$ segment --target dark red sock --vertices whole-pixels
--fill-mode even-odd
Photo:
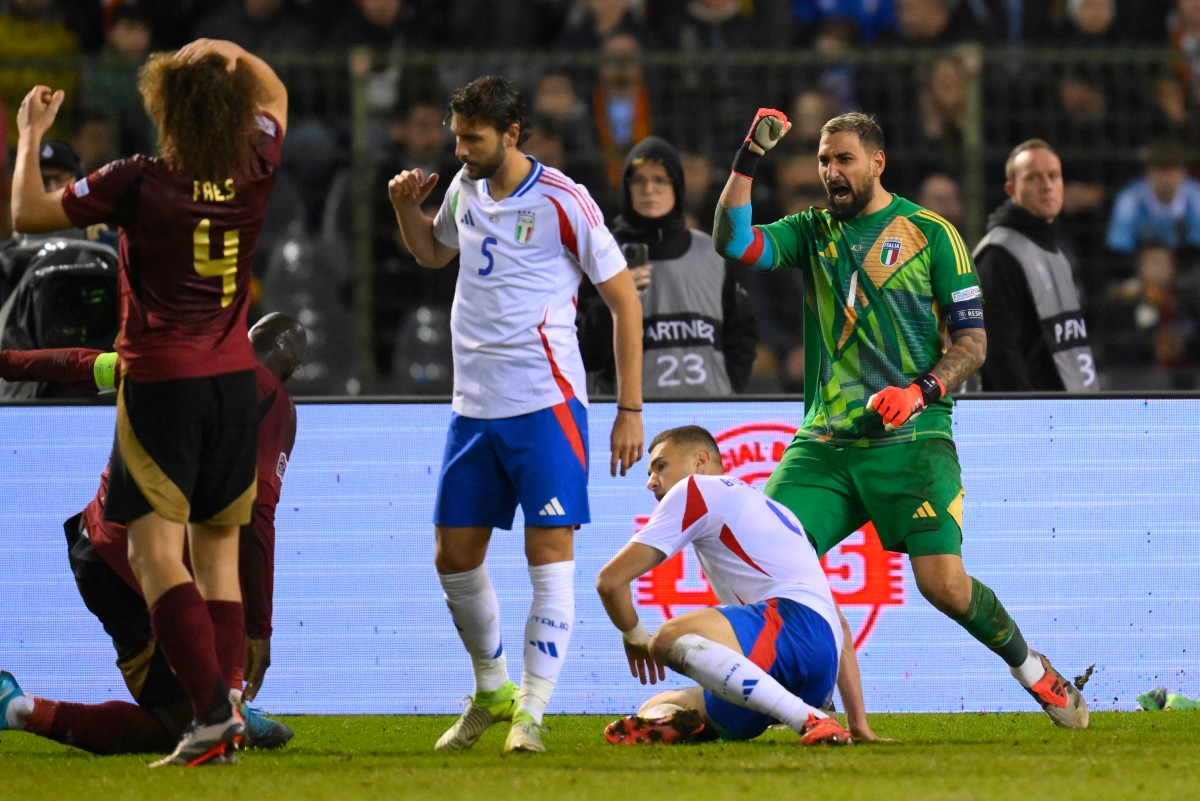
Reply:
[[[209,600],[206,604],[213,626],[217,654],[223,676],[228,687],[241,690],[245,651],[245,626],[244,609],[241,602]]]
[[[179,734],[169,732],[154,715],[138,706],[127,702],[113,701],[91,705],[52,701],[35,697],[33,714],[26,729],[31,733],[96,754],[151,753],[164,753],[173,750]]]
[[[189,582],[170,588],[151,606],[151,620],[154,633],[168,663],[191,699],[194,719],[206,720],[216,707],[227,704],[227,692],[216,650],[213,623],[205,603],[195,585]]]

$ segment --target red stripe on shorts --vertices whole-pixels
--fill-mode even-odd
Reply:
[[[764,614],[764,624],[748,656],[753,663],[768,672],[776,660],[776,642],[783,625],[783,620],[777,608],[778,600],[773,598],[768,600]]]

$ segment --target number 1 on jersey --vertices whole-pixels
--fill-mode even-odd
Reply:
[[[193,241],[194,247],[194,268],[196,273],[204,277],[223,277],[223,291],[221,299],[221,307],[227,307],[233,302],[236,291],[237,267],[239,240],[239,230],[233,229],[225,232],[221,249],[221,256],[215,259],[211,257],[210,233],[211,223],[210,219],[202,219],[194,231]]]

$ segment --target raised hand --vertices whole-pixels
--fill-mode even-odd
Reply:
[[[53,124],[65,97],[63,90],[53,90],[43,85],[37,85],[30,90],[23,100],[17,114],[17,129],[23,136],[30,137],[32,141],[39,141]]]
[[[433,173],[426,178],[420,168],[412,170],[406,170],[395,176],[388,182],[388,191],[391,202],[394,208],[398,212],[405,208],[419,208],[426,199],[438,181],[439,177],[438,173]]]
[[[763,155],[775,146],[791,128],[791,124],[783,112],[775,109],[767,108],[760,108],[746,135],[745,142],[751,151],[758,155]]]

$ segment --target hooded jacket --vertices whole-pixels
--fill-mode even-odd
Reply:
[[[643,307],[643,394],[648,398],[709,396],[741,391],[748,383],[758,341],[756,323],[747,293],[741,286],[737,272],[745,268],[717,257],[708,234],[686,227],[683,165],[676,149],[662,138],[651,136],[642,140],[631,151],[623,167],[620,212],[611,229],[619,243],[646,243],[654,270],[649,287],[639,292]],[[586,368],[595,373],[595,392],[614,392],[615,372],[612,348],[613,334],[611,316],[600,298],[581,298],[579,339]],[[651,219],[639,215],[633,208],[628,181],[635,166],[644,159],[662,164],[674,187],[675,205],[665,216]]]

